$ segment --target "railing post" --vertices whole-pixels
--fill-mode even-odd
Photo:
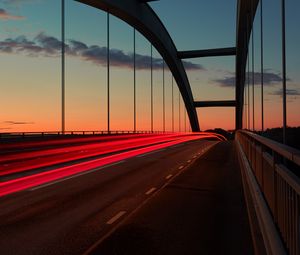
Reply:
[[[276,224],[278,221],[278,212],[279,208],[278,203],[279,205],[278,196],[278,178],[276,169],[276,165],[279,164],[280,164],[281,160],[280,156],[276,153],[273,151],[272,150],[273,156],[273,178],[274,182],[273,183],[274,186],[273,190],[274,194],[273,198],[274,204],[274,216],[273,214]]]

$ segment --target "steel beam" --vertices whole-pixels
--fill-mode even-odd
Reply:
[[[225,100],[223,101],[196,101],[195,100],[194,105],[196,108],[203,107],[236,107],[236,101],[234,100]]]
[[[236,55],[236,102],[237,106],[236,107],[236,129],[242,129],[243,108],[244,100],[243,94],[244,95],[245,74],[246,68],[246,64],[248,52],[248,46],[250,37],[250,33],[247,33],[247,21],[249,26],[249,31],[253,30],[252,29],[253,21],[255,15],[251,15],[251,1],[238,0],[237,13],[237,31],[236,46],[237,50]],[[255,14],[258,4],[259,0],[253,0],[253,11]]]
[[[200,50],[182,51],[178,52],[178,56],[180,59],[195,58],[208,57],[225,56],[229,56],[236,55],[236,47],[232,47],[228,48],[224,48],[210,49]]]
[[[144,3],[156,1],[160,1],[158,0],[139,0],[140,3]]]
[[[165,61],[173,75],[176,81],[186,107],[191,125],[193,131],[200,131],[197,113],[193,103],[194,101],[190,85],[182,62],[177,55],[177,49],[172,39],[160,19],[148,4],[143,4],[138,0],[126,0],[128,1],[120,0],[75,0],[77,1],[94,7],[106,11],[119,18],[138,30],[142,35],[150,41],[158,51]]]

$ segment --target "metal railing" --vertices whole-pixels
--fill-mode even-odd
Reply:
[[[151,134],[149,133],[157,134],[166,133],[168,132],[158,131],[133,131],[120,130],[116,131],[67,131],[63,132],[59,131],[55,131],[35,132],[4,132],[0,133],[0,139],[3,138],[31,137],[35,137],[54,136],[59,136],[68,135],[66,136],[75,135],[110,135],[131,134]]]
[[[236,134],[236,139],[241,146],[246,156],[258,183],[263,194],[276,226],[280,233],[283,242],[288,253],[292,255],[300,255],[300,177],[300,151],[285,145],[276,142],[247,131],[238,131]]]

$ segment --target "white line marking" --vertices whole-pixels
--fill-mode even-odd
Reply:
[[[172,176],[172,174],[168,175],[166,178],[167,180],[171,178]]]
[[[123,160],[121,161],[120,161],[106,165],[97,169],[97,170],[100,169],[101,169],[113,166],[120,164],[125,162],[127,160]]]
[[[178,169],[180,170],[184,168],[184,166],[180,166]]]
[[[117,225],[115,225],[115,226],[103,236],[92,244],[83,254],[84,255],[88,255],[92,253],[101,243],[117,229]],[[136,207],[133,211],[129,212],[128,217],[129,217],[135,214],[135,213],[146,205],[152,197],[150,196],[149,196]],[[156,194],[167,186],[171,181],[170,179],[169,181],[167,181],[160,187],[158,192]],[[173,176],[179,176],[181,173],[182,172],[178,172]],[[210,149],[218,143],[216,143],[211,146],[209,146],[208,150]],[[124,221],[126,219],[125,217]]]
[[[126,161],[124,160],[110,164],[97,168],[87,171],[77,174],[61,179],[51,182],[34,187],[28,190],[32,191],[37,190],[39,190],[38,189],[53,185],[67,180],[81,176],[87,174],[92,173],[105,168],[117,165],[122,163]]]
[[[167,149],[162,149],[154,151],[139,155],[136,157],[142,157],[152,154],[166,150]]]
[[[156,190],[156,188],[152,188],[150,189],[144,194],[149,195]]]
[[[190,163],[191,161],[192,160],[188,160],[187,163]]]
[[[116,221],[126,213],[126,211],[121,211],[118,213],[108,221],[107,222],[108,225],[110,225],[114,223]]]
[[[184,143],[179,143],[181,144],[177,144],[170,147],[175,148],[182,146],[183,144]]]

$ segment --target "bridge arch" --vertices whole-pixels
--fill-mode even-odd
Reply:
[[[120,0],[75,0],[77,1],[105,11],[121,19],[136,29],[151,42],[158,51],[165,61],[173,75],[183,99],[188,115],[192,131],[196,132],[200,130],[198,118],[190,85],[182,62],[177,55],[178,51],[172,39],[167,30],[159,18],[149,5],[138,0],[126,0],[128,1]]]

